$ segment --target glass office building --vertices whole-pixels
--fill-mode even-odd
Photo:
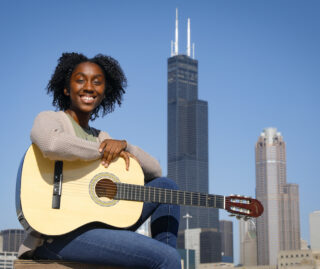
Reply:
[[[178,55],[168,58],[168,177],[174,179],[181,190],[208,193],[208,102],[198,99],[198,61],[186,55]],[[180,230],[186,229],[186,222],[182,217],[188,213],[193,217],[189,221],[189,228],[215,228],[219,229],[218,210],[196,207],[182,207],[181,208]]]

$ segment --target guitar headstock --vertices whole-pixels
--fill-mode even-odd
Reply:
[[[237,217],[238,219],[243,218],[246,220],[250,218],[256,218],[262,215],[262,214],[264,210],[263,206],[259,200],[249,197],[237,195],[231,195],[226,197],[225,204],[225,209],[233,215]]]

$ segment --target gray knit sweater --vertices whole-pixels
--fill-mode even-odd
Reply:
[[[97,137],[97,142],[85,140],[76,136],[74,128],[71,121],[65,112],[61,111],[57,112],[51,111],[43,111],[35,119],[31,134],[31,141],[39,147],[45,157],[54,160],[66,160],[71,161],[79,159],[89,161],[99,159],[103,156],[98,150],[101,143],[104,139],[109,139],[111,138],[108,133],[95,129],[93,133],[95,133]],[[158,161],[138,147],[128,143],[126,150],[135,156],[139,161],[144,173],[145,181],[149,181],[157,177],[160,177],[162,173],[160,165]],[[28,235],[19,250],[19,257],[23,256],[30,256],[35,248],[43,243],[43,238],[38,233],[28,234]]]

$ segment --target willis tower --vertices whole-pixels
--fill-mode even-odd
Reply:
[[[198,62],[194,57],[194,45],[193,48],[193,57],[191,57],[190,36],[190,21],[188,18],[187,51],[186,55],[179,54],[178,49],[178,19],[176,16],[175,42],[171,43],[171,56],[168,60],[168,115],[168,177],[174,180],[178,185],[181,190],[205,193],[208,193],[208,102],[198,99]],[[189,219],[189,228],[214,228],[218,229],[219,223],[218,209],[209,208],[181,206],[180,230],[186,229],[186,220],[182,217],[188,213],[193,217]]]

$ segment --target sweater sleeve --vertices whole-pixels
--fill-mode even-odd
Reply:
[[[99,151],[100,143],[88,141],[77,137],[66,130],[66,127],[61,118],[61,113],[50,111],[42,112],[35,118],[30,138],[32,142],[38,146],[44,155],[46,157],[52,160],[66,160],[71,161],[79,159],[84,160],[93,160],[101,158],[102,155]]]
[[[144,173],[145,179],[146,183],[147,182],[155,178],[160,177],[162,176],[162,172],[161,167],[158,161],[153,157],[143,150],[137,146],[135,146],[127,142],[127,146],[126,151],[127,151],[132,154],[138,159]],[[111,137],[106,133],[101,131],[99,135],[99,139],[101,143],[104,139],[111,139]]]
[[[146,182],[150,181],[155,178],[160,177],[162,176],[162,172],[161,167],[158,161],[153,157],[147,153],[137,146],[128,143],[127,148],[126,150],[135,156],[139,161],[145,176],[145,180]]]

